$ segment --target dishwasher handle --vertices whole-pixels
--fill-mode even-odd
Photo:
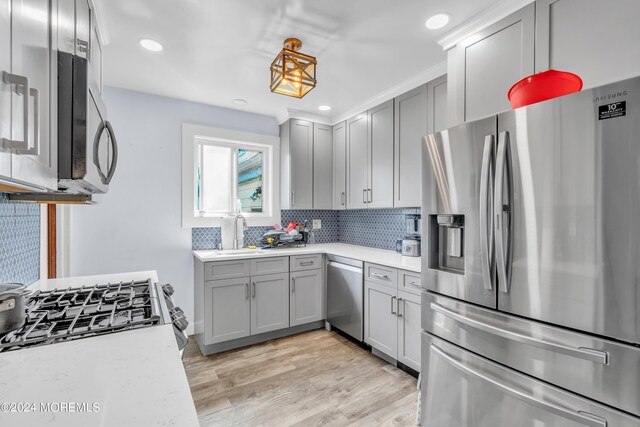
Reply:
[[[361,267],[357,267],[333,261],[329,261],[328,266],[330,268],[334,268],[351,271],[356,273],[363,274],[363,268]]]

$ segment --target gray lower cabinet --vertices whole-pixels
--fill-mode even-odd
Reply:
[[[324,276],[322,268],[321,269],[309,270],[293,272],[290,275],[290,326],[300,325],[324,319]]]
[[[204,283],[204,323],[205,343],[212,344],[249,336],[251,332],[250,311],[251,307],[250,294],[250,278],[245,276],[240,278],[210,281]]]
[[[270,275],[251,277],[251,335],[259,334],[289,327],[289,279],[287,273],[282,273]]]
[[[640,70],[640,26],[637,21],[640,14],[640,3],[636,0],[595,1],[573,0],[537,0],[536,5],[536,18],[535,67],[537,72],[553,69],[577,73],[582,79],[586,89],[637,75]]]
[[[365,317],[364,328],[365,342],[378,350],[397,360],[397,320],[396,289],[368,281],[365,281]]]
[[[421,297],[412,293],[398,291],[398,316],[397,320],[398,324],[398,339],[397,360],[417,371],[420,371],[421,357],[420,337],[421,331]]]
[[[346,151],[347,147],[346,130],[346,121],[336,124],[333,128],[333,186],[332,209],[337,210],[342,210],[346,209],[346,198],[347,194],[346,183],[346,170],[347,166],[346,162],[347,156]]]
[[[317,123],[313,123],[313,209],[332,209],[333,195],[333,132],[332,126]]]
[[[364,328],[365,342],[378,351],[419,372],[421,371],[421,348],[420,344],[421,326],[421,299],[420,292],[413,289],[414,285],[405,284],[417,282],[419,289],[420,274],[366,263],[365,268]]]
[[[455,124],[473,120],[511,108],[507,95],[510,87],[518,81],[534,72],[535,8],[535,3],[531,3],[518,11],[490,26],[466,38],[449,51],[447,55],[455,55],[448,60],[455,63],[455,75],[449,74],[450,83],[455,84],[455,91],[450,91],[450,95],[455,97],[450,104],[455,110]]]

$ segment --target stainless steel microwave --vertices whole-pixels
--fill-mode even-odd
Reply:
[[[102,45],[91,7],[88,0],[60,0],[59,5],[59,20],[75,24],[60,27],[58,37],[58,185],[60,191],[76,194],[106,193],[115,172],[118,158],[118,149],[116,137],[112,125],[108,120],[106,108],[102,100]]]

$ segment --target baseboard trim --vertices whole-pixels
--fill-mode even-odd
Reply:
[[[265,333],[214,344],[206,344],[202,343],[195,337],[202,354],[206,356],[234,349],[264,342],[279,338],[313,330],[325,328],[325,320],[319,321],[270,332]]]

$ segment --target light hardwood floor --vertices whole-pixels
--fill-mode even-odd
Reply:
[[[369,426],[415,426],[417,390],[415,378],[376,357],[338,334],[324,330],[317,330],[207,357],[202,356],[193,337],[185,350],[184,363],[200,422],[202,426]]]

